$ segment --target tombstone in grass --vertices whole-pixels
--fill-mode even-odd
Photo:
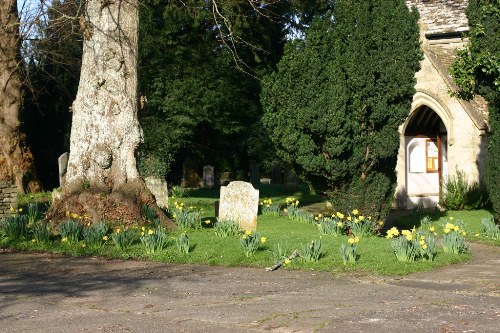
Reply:
[[[271,172],[271,183],[274,184],[283,184],[283,177],[282,166],[278,165],[276,165],[272,167]]]
[[[250,181],[253,185],[257,185],[260,184],[260,174],[259,165],[255,163],[251,163],[250,166]]]
[[[145,183],[147,187],[151,192],[155,198],[157,204],[160,208],[164,209],[168,209],[168,189],[167,182],[162,179],[154,177],[145,177]]]
[[[198,173],[198,163],[195,157],[191,156],[187,156],[183,163],[183,174],[182,179],[181,186],[185,188],[199,188],[202,181]]]
[[[65,174],[66,176],[68,162],[69,154],[70,153],[66,152],[61,155],[60,155],[58,159],[58,163],[59,177],[60,187],[63,187],[64,180]]]
[[[246,230],[256,230],[257,226],[257,219],[259,196],[259,191],[254,188],[251,183],[240,181],[233,181],[226,186],[222,186],[220,192],[219,213],[218,215],[220,220],[228,220],[238,222],[241,229]]]
[[[299,181],[299,180],[293,169],[291,167],[287,166],[286,168],[285,166],[284,177],[284,185],[285,189],[289,191],[293,191],[298,189]]]
[[[203,167],[203,187],[206,188],[210,188],[214,187],[214,183],[215,179],[214,174],[214,167],[209,165]]]

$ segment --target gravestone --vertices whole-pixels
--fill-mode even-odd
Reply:
[[[63,186],[64,178],[66,174],[67,170],[68,161],[69,157],[69,153],[67,152],[66,152],[59,156],[58,161],[59,178],[60,186],[61,187]]]
[[[196,188],[200,187],[200,183],[203,182],[198,173],[198,164],[196,158],[192,156],[188,156],[184,161],[183,166],[183,175],[182,179],[181,186],[187,188]]]
[[[168,209],[168,187],[166,181],[159,178],[153,177],[145,177],[145,183],[147,187],[151,192],[155,198],[157,204],[160,208],[164,209]]]
[[[286,168],[285,166],[284,179],[284,186],[286,190],[298,190],[299,180],[292,168],[287,166]]]
[[[230,220],[239,223],[240,228],[244,230],[256,230],[257,226],[257,219],[259,196],[259,191],[255,189],[250,183],[241,181],[232,181],[229,185],[221,187],[220,192],[219,213],[218,215],[220,220]]]
[[[254,163],[250,164],[250,182],[254,185],[260,184],[260,174],[259,165]]]
[[[203,168],[203,187],[206,188],[210,188],[214,187],[214,183],[215,179],[214,174],[214,167],[209,165],[204,167]]]
[[[282,166],[278,165],[276,165],[272,167],[271,172],[271,183],[274,184],[283,184],[283,177]]]

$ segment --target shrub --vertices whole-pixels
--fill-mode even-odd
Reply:
[[[320,258],[322,254],[321,252],[322,244],[321,240],[311,240],[311,242],[302,247],[301,257],[307,261],[312,262],[318,261]]]
[[[159,251],[163,249],[167,246],[168,240],[166,232],[162,229],[150,229],[146,230],[146,228],[142,227],[140,240],[146,249],[146,253],[152,254]]]
[[[469,184],[466,174],[462,170],[457,170],[455,176],[448,176],[444,184],[443,206],[451,210],[460,210],[467,209],[465,210],[477,209],[485,206],[488,200],[488,196],[484,185],[477,183]]]
[[[33,240],[38,243],[45,244],[49,242],[50,240],[51,233],[51,229],[50,225],[46,222],[38,221],[40,222],[35,222],[33,225],[32,232]]]
[[[78,242],[82,237],[83,231],[83,224],[77,221],[71,220],[66,220],[59,225],[59,232],[62,238],[62,242],[74,243]]]
[[[483,228],[482,235],[486,238],[492,239],[495,240],[499,240],[500,238],[500,225],[496,224],[494,219],[492,215],[491,217],[487,218],[483,218],[481,221]]]
[[[223,237],[232,236],[236,235],[240,233],[240,228],[238,223],[234,221],[226,220],[222,220],[218,219],[214,227],[215,235],[219,237]]]
[[[138,237],[138,233],[137,229],[133,228],[128,228],[121,229],[123,228],[119,228],[115,230],[115,231],[111,236],[112,239],[116,247],[117,247],[121,250],[124,250],[128,248],[136,241]]]
[[[258,233],[254,231],[247,230],[240,238],[240,243],[243,248],[246,257],[249,257],[253,255],[257,250],[263,238],[260,237],[259,233]]]
[[[109,228],[107,224],[103,221],[93,224],[83,230],[83,237],[85,244],[86,244],[92,247],[100,247],[104,245],[107,240],[107,235]]]
[[[181,254],[185,254],[189,253],[190,249],[190,245],[189,238],[186,232],[184,232],[176,238],[176,245],[178,249]]]
[[[453,224],[450,220],[450,222],[446,223],[443,229],[444,233],[443,238],[443,248],[444,252],[449,253],[457,254],[467,252],[468,247],[465,241],[465,237],[467,234],[464,225],[462,221],[458,221]]]
[[[356,245],[359,241],[359,237],[351,237],[353,238],[349,238],[347,244],[342,243],[340,248],[340,252],[343,260],[344,265],[348,264],[353,264],[356,262],[357,258],[358,257],[356,253],[357,245]]]
[[[1,220],[0,224],[1,230],[4,236],[12,240],[24,240],[27,238],[28,230],[28,217],[25,215],[15,214],[6,217]]]
[[[192,206],[186,208],[183,203],[174,202],[175,207],[171,210],[172,216],[175,220],[177,224],[180,228],[189,229],[196,229],[201,227],[201,211]]]

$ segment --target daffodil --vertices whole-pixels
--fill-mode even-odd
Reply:
[[[154,234],[154,232],[151,228],[150,230],[149,228],[148,233],[150,235]]]
[[[434,232],[435,231],[435,227],[434,226],[430,226],[429,229],[429,231]]]
[[[245,233],[245,235],[251,235],[252,231],[251,233],[251,230],[246,230]]]
[[[352,214],[357,215],[358,215],[358,210],[356,209],[355,208],[352,212]]]
[[[267,242],[267,238],[265,237],[261,237],[260,241],[262,242],[260,243],[266,243]]]
[[[107,235],[105,235],[105,237],[104,235],[102,239],[105,241],[109,241],[107,240],[109,239]]]
[[[345,215],[340,212],[337,212],[336,214],[338,218],[343,219]]]
[[[287,258],[286,258],[284,262],[285,265],[290,264],[291,260]]]

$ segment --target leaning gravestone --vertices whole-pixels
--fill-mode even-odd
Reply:
[[[210,188],[214,187],[214,183],[215,179],[214,174],[214,167],[212,166],[206,165],[208,166],[203,167],[203,187],[206,188]]]
[[[168,209],[168,187],[166,181],[155,177],[145,177],[145,183],[147,187],[151,192],[155,198],[157,204],[160,208],[164,209]]]
[[[68,162],[69,154],[70,153],[66,152],[59,156],[58,161],[59,179],[60,183],[60,187],[64,186],[63,185],[65,174],[66,176]]]
[[[257,219],[259,195],[259,191],[257,190],[249,183],[241,181],[233,181],[226,186],[222,186],[220,190],[219,217],[220,220],[228,220],[238,222],[241,229],[246,230],[256,230],[257,224]]]

